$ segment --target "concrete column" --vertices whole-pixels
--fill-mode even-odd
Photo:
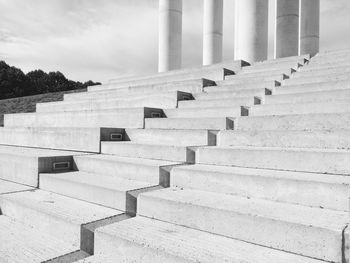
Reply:
[[[181,68],[182,58],[182,0],[159,0],[159,72],[165,72],[167,71]]]
[[[276,23],[275,46],[275,57],[278,58],[298,55],[299,41],[299,0],[277,0],[276,7]]]
[[[236,0],[235,13],[235,59],[242,59],[251,62],[266,60],[268,53],[268,0]]]
[[[309,54],[312,56],[316,55],[319,51],[319,43],[320,21],[320,0],[301,0],[300,13],[300,54]]]
[[[208,65],[221,62],[222,60],[223,33],[223,0],[204,0],[204,10],[203,33],[203,65]]]

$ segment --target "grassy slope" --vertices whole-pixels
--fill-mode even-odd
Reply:
[[[87,91],[84,88],[79,90],[67,91],[61,92],[49,93],[38,95],[24,97],[2,100],[0,100],[0,126],[3,126],[3,115],[9,113],[18,113],[35,112],[37,103],[45,102],[58,101],[62,101],[64,94],[70,93],[81,92]]]

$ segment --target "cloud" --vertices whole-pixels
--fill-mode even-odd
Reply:
[[[1,59],[5,59],[9,63],[28,71],[39,68],[48,71],[54,71],[59,70],[72,79],[84,81],[90,79],[101,81],[124,75],[143,74],[157,71],[158,41],[158,0],[49,0],[0,0],[0,41]],[[321,0],[322,17],[321,22],[321,50],[349,47],[350,39],[347,33],[350,29],[348,15],[350,11],[350,2],[346,0]],[[202,58],[202,22],[203,0],[184,0],[183,61],[184,66],[200,65]],[[225,6],[224,21],[224,56],[226,60],[233,58],[234,38],[234,0],[224,0]],[[274,1],[270,1],[269,47],[270,55],[273,50],[273,24]]]

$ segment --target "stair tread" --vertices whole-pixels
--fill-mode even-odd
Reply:
[[[123,213],[120,211],[96,205],[86,202],[52,193],[40,190],[23,192],[6,195],[2,195],[0,198],[0,203],[9,201],[41,212],[57,218],[62,218],[74,224],[83,224],[121,214]]]
[[[211,263],[212,262],[230,262],[239,263],[244,262],[251,263],[255,262],[296,263],[316,263],[320,261],[263,247],[232,239],[172,224],[138,216],[138,217],[107,226],[99,229],[98,232],[108,236],[121,238],[155,250],[159,253],[165,253],[195,262]]]
[[[349,222],[348,212],[336,211],[302,206],[298,205],[276,202],[268,200],[249,198],[231,195],[209,192],[191,189],[170,188],[142,194],[147,198],[151,198],[165,200],[172,202],[179,202],[188,205],[192,205],[206,207],[209,209],[223,210],[229,212],[244,214],[255,217],[267,218],[278,221],[282,221],[309,226],[329,229],[337,231],[342,231]]]
[[[32,187],[27,186],[20,184],[8,181],[2,180],[0,178],[0,195],[5,194],[22,191],[26,191],[33,190],[35,189]]]
[[[27,262],[42,262],[80,249],[79,247],[60,240],[51,235],[38,231],[15,220],[5,216],[0,216],[0,261],[5,260],[4,262],[18,263]]]
[[[72,182],[97,186],[95,187],[100,187],[112,190],[121,191],[125,191],[125,192],[149,187],[154,186],[154,184],[133,180],[123,178],[119,177],[106,176],[101,174],[97,174],[79,171],[75,172],[72,172],[56,174],[41,174],[41,176],[47,176],[49,177]]]
[[[279,178],[284,179],[296,180],[307,181],[315,181],[325,183],[335,184],[350,185],[350,176],[335,175],[331,175],[318,173],[312,173],[293,171],[272,170],[268,169],[250,168],[238,167],[226,166],[212,165],[198,164],[193,165],[176,167],[175,166],[174,170],[183,170],[191,172],[196,171],[207,173],[211,172],[212,173],[233,174],[237,174],[251,176],[267,177],[279,179]]]
[[[102,154],[98,154],[100,155],[95,155],[79,156],[79,158],[85,158],[93,160],[111,161],[118,162],[128,163],[141,165],[154,166],[166,166],[175,165],[179,163],[177,162],[165,161],[161,160],[147,159],[139,158],[121,157],[112,155]]]

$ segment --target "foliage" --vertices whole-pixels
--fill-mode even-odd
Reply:
[[[35,70],[25,74],[19,69],[15,67],[10,66],[3,61],[0,61],[0,99],[5,99],[26,96],[56,92],[66,91],[87,88],[88,86],[99,85],[101,83],[96,83],[90,80],[84,83],[72,81],[67,79],[61,72],[51,72],[47,73],[41,70]]]

